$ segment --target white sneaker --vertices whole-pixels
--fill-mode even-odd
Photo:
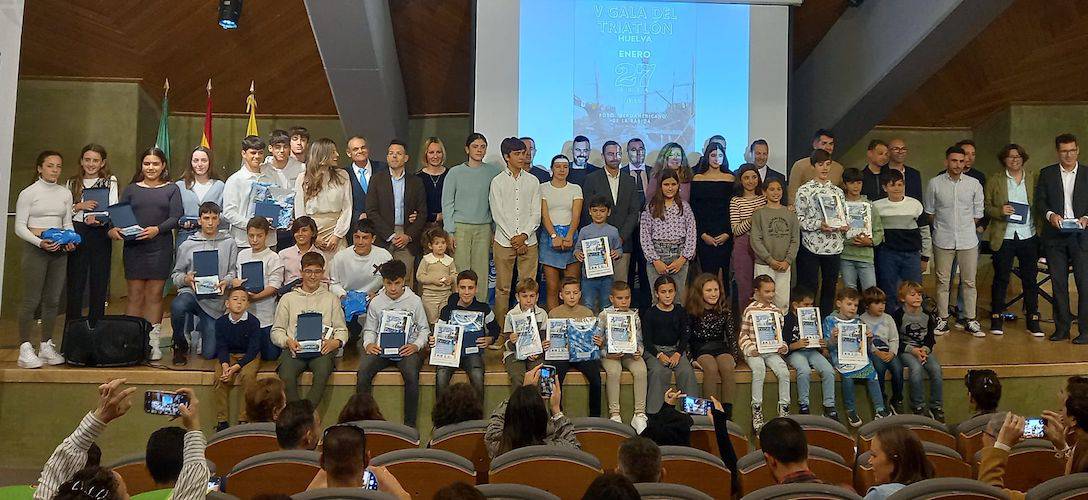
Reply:
[[[610,416],[610,420],[614,422],[621,423],[622,423],[622,419],[620,415],[619,414],[615,414]]]
[[[39,368],[43,365],[42,360],[36,355],[30,342],[23,342],[20,346],[19,356],[17,363],[20,368],[32,369]]]
[[[977,320],[971,319],[966,322],[966,331],[972,335],[977,338],[983,338],[987,335],[982,331],[981,326]]]
[[[162,359],[162,352],[159,345],[160,343],[160,338],[161,324],[154,324],[149,336],[149,344],[151,348],[150,359],[152,361],[158,361]]]
[[[194,356],[200,355],[202,351],[202,333],[197,330],[193,330],[190,334],[190,338],[189,342],[190,348],[190,354]]]
[[[60,365],[65,363],[65,358],[56,351],[55,345],[52,340],[40,343],[39,356],[38,356],[42,363],[50,365]]]
[[[648,421],[647,415],[644,413],[635,413],[631,421],[631,425],[635,430],[637,434],[641,434],[645,429],[647,427]]]

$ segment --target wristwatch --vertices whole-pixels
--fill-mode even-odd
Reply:
[[[553,233],[549,236],[552,238],[553,238],[553,239],[558,237],[557,233]]]

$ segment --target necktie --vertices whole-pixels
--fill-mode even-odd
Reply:
[[[638,192],[644,193],[644,185],[643,180],[644,170],[632,170],[636,183]]]
[[[361,187],[364,193],[368,193],[368,182],[365,173],[366,173],[365,169],[360,168],[358,171],[358,176]]]

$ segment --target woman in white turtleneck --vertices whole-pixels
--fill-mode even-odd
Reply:
[[[55,365],[64,363],[64,359],[57,351],[52,341],[52,336],[57,316],[60,296],[65,284],[68,252],[74,250],[75,244],[60,245],[50,240],[41,238],[43,231],[53,228],[73,230],[72,209],[73,201],[71,191],[58,183],[62,170],[63,159],[60,153],[46,150],[39,154],[36,163],[38,179],[20,193],[17,199],[14,233],[25,242],[21,264],[23,293],[18,322],[20,337],[20,352],[17,365],[23,368],[38,368],[45,364]],[[35,312],[40,305],[42,315],[41,343],[37,355],[30,341],[30,332]]]

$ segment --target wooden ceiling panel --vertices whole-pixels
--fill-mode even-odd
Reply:
[[[397,48],[410,115],[450,113],[466,113],[470,111],[473,91],[472,41],[473,31],[472,0],[392,0],[390,6]]]
[[[804,61],[843,13],[848,7],[848,0],[806,0],[798,7],[792,8],[792,50],[791,57],[793,68],[796,69]]]

